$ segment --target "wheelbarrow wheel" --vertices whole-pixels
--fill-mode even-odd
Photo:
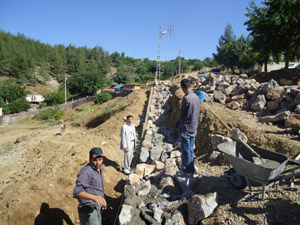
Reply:
[[[236,173],[236,172],[232,167],[230,170],[226,172],[228,179],[232,186],[237,189],[242,189],[246,187],[247,185],[246,179],[242,176]]]

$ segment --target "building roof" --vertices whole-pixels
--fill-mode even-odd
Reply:
[[[121,88],[125,85],[119,84],[121,85],[117,85],[112,88]]]

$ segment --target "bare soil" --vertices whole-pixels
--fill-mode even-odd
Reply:
[[[17,123],[8,128],[1,126],[0,193],[0,224],[6,225],[15,224],[33,224],[40,211],[42,203],[47,203],[50,207],[47,219],[54,224],[65,219],[64,225],[68,217],[75,224],[79,224],[77,209],[78,202],[72,195],[77,173],[88,161],[88,153],[91,147],[99,146],[103,148],[105,156],[104,166],[106,199],[109,206],[107,210],[103,212],[103,224],[113,224],[115,219],[122,195],[123,188],[127,181],[127,176],[122,173],[123,155],[119,147],[120,136],[119,138],[120,129],[124,122],[123,118],[131,113],[139,126],[140,115],[145,111],[147,95],[145,90],[138,90],[125,97],[118,97],[96,108],[92,109],[82,116],[72,117],[81,108],[69,110],[66,114],[69,118],[65,135],[61,136],[56,135],[59,131],[59,125],[41,129],[31,128],[17,129],[21,127]],[[213,214],[208,218],[202,221],[203,224],[300,224],[300,191],[286,191],[288,183],[281,182],[279,192],[273,187],[267,192],[265,200],[261,200],[261,186],[253,185],[254,195],[250,195],[248,189],[236,190],[229,183],[224,175],[225,171],[229,169],[230,165],[208,160],[211,151],[210,134],[221,134],[225,136],[231,135],[223,126],[208,110],[212,109],[233,129],[238,128],[246,134],[250,143],[285,154],[291,158],[298,154],[300,149],[299,136],[295,136],[288,130],[279,126],[268,125],[258,122],[256,117],[249,112],[239,111],[232,111],[217,103],[209,104],[204,102],[201,107],[201,118],[196,143],[196,164],[199,169],[199,185],[193,190],[200,195],[217,191],[219,205]],[[168,124],[172,126],[179,112],[180,90],[174,88],[172,101],[173,112],[169,119]],[[75,128],[69,125],[75,122],[80,126]],[[12,147],[3,147],[7,142],[11,143]],[[299,187],[299,178],[295,182],[295,186]],[[18,143],[14,143],[18,137],[24,137],[19,139]],[[113,111],[112,115],[103,112]]]
[[[68,217],[75,224],[79,224],[77,209],[78,201],[73,198],[72,191],[74,187],[77,173],[88,161],[88,152],[92,147],[99,146],[103,148],[105,156],[104,164],[105,182],[105,193],[108,204],[108,209],[103,212],[103,224],[113,224],[118,209],[124,186],[127,181],[127,176],[122,173],[121,168],[123,164],[123,154],[119,148],[120,136],[119,138],[120,129],[124,122],[123,118],[129,114],[133,115],[137,122],[144,109],[147,99],[146,90],[138,90],[125,97],[119,97],[112,100],[89,112],[82,120],[81,126],[76,128],[67,124],[66,133],[62,136],[56,135],[59,131],[59,124],[53,127],[42,129],[33,130],[28,129],[24,134],[20,134],[17,123],[14,129],[9,129],[9,131],[1,133],[1,139],[15,139],[18,135],[22,136],[26,135],[26,140],[19,139],[20,143],[12,144],[12,149],[3,149],[3,144],[1,149],[0,172],[0,224],[6,225],[11,224],[22,224],[26,225],[33,224],[36,218],[40,214],[40,209],[43,203],[49,204],[48,214],[44,220],[44,224],[60,224],[64,218],[65,225]],[[118,105],[122,105],[121,109],[104,122],[93,128],[88,127],[89,122],[94,120],[94,125],[98,123],[94,119],[97,114],[105,109],[112,109]]]

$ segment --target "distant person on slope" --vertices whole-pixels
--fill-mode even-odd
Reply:
[[[183,169],[180,171],[178,171],[177,175],[182,176],[191,176],[195,173],[194,154],[193,146],[194,146],[199,121],[200,107],[200,100],[198,96],[193,92],[193,88],[189,79],[183,79],[181,82],[181,88],[185,94],[182,100],[180,115],[179,120],[175,122],[175,127],[180,127],[181,150],[182,156],[181,154]]]
[[[121,131],[121,137],[120,150],[121,148],[124,152],[124,172],[126,175],[130,174],[132,160],[133,156],[133,152],[135,148],[137,137],[135,127],[133,124],[133,117],[132,115],[128,115],[127,118],[127,123],[122,126]]]
[[[77,176],[76,185],[73,191],[74,197],[78,199],[79,203],[78,207],[79,217],[81,225],[102,225],[101,210],[106,210],[107,206],[106,201],[104,197],[104,177],[102,164],[104,155],[100,147],[96,147],[91,149],[89,153],[89,163],[84,167],[80,170]]]

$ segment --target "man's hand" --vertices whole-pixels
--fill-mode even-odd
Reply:
[[[127,149],[127,147],[124,147],[123,150],[126,151]]]
[[[105,199],[100,196],[96,196],[96,194],[93,200],[94,201],[100,206],[102,206],[102,208],[104,211],[107,207],[107,204]]]

